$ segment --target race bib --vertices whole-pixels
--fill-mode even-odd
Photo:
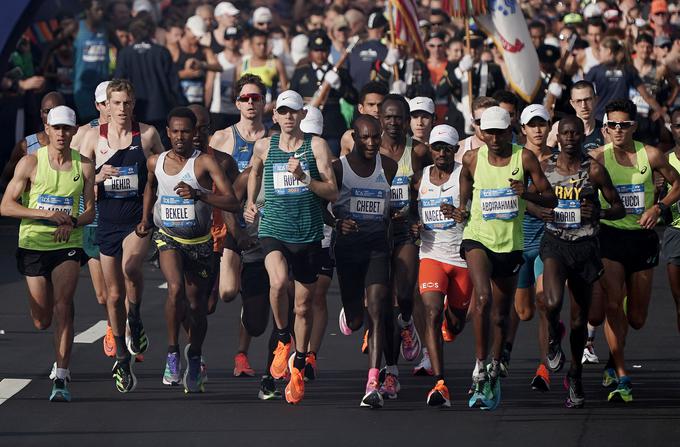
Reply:
[[[638,91],[634,88],[629,88],[629,96],[631,100],[635,105],[637,109],[637,113],[642,116],[647,117],[650,111],[650,105],[646,102]]]
[[[87,40],[84,45],[82,58],[83,62],[90,63],[104,62],[106,58],[107,47],[102,41],[98,40]]]
[[[136,165],[134,166],[130,166],[118,167],[119,175],[105,180],[104,182],[105,196],[108,198],[114,198],[118,199],[123,198],[138,197],[138,170]]]
[[[366,221],[378,221],[384,218],[384,213],[386,194],[384,190],[352,188],[350,198],[350,215],[352,219]]]
[[[627,214],[641,215],[645,209],[645,195],[644,184],[636,184],[634,185],[618,185],[616,188],[621,198]]]
[[[161,221],[165,227],[192,227],[195,223],[195,203],[193,199],[187,199],[175,196],[162,196],[160,204],[161,216]]]
[[[444,230],[452,228],[456,225],[454,219],[449,219],[444,216],[440,209],[440,204],[453,204],[453,201],[451,197],[440,197],[442,198],[425,199],[421,199],[420,203],[421,209],[421,220],[425,228],[429,230]]]
[[[398,176],[393,179],[391,187],[391,195],[390,204],[391,208],[396,209],[400,209],[405,207],[409,205],[409,178],[406,176]]]
[[[565,229],[577,229],[581,227],[581,217],[580,202],[577,200],[569,200],[559,199],[557,208],[554,209],[554,221],[553,223],[556,228]]]
[[[204,99],[204,85],[203,81],[199,80],[191,80],[185,79],[180,81],[183,93],[189,103],[203,103]]]
[[[307,192],[310,189],[305,184],[294,177],[292,173],[288,172],[288,163],[273,163],[273,176],[274,190],[276,195],[295,195]],[[307,162],[301,159],[300,163],[301,169],[309,176],[309,170]]]
[[[519,198],[511,188],[500,188],[498,189],[482,189],[480,192],[480,202],[483,220],[510,220],[516,218],[519,212]]]
[[[246,169],[249,164],[249,161],[247,160],[238,160],[237,165],[240,172],[242,172]]]
[[[57,196],[46,194],[40,194],[37,199],[36,209],[51,211],[60,211],[65,213],[68,215],[72,214],[74,200],[72,196],[67,197]]]

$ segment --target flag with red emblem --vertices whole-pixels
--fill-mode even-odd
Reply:
[[[386,17],[392,21],[395,35],[396,36],[395,43],[402,48],[407,48],[412,56],[425,61],[425,55],[424,44],[419,29],[419,22],[415,0],[389,0],[387,7]]]

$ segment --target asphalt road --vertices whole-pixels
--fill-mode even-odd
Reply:
[[[503,380],[503,400],[499,409],[493,412],[468,409],[466,393],[473,361],[472,331],[468,330],[445,348],[447,376],[452,396],[452,409],[428,409],[424,400],[433,380],[410,375],[412,364],[400,364],[402,390],[397,400],[387,402],[381,411],[358,408],[366,378],[366,358],[359,353],[360,335],[342,336],[336,324],[340,300],[336,283],[329,292],[329,326],[318,360],[320,378],[307,386],[305,401],[296,407],[281,401],[262,402],[257,399],[259,378],[236,378],[231,375],[238,331],[239,302],[221,303],[209,321],[209,330],[204,352],[208,361],[209,381],[204,395],[185,395],[180,387],[166,387],[161,383],[166,351],[163,309],[165,290],[157,288],[163,281],[161,273],[147,264],[142,314],[151,344],[144,363],[136,364],[137,390],[124,396],[116,391],[109,372],[113,362],[102,354],[101,340],[75,345],[71,362],[73,402],[65,405],[48,402],[51,383],[47,377],[54,359],[51,331],[37,332],[29,319],[25,285],[15,268],[16,227],[0,226],[0,348],[0,379],[30,379],[30,384],[0,405],[0,446],[70,445],[168,446],[192,444],[253,446],[270,445],[463,445],[504,446],[548,443],[552,446],[619,446],[678,445],[680,437],[680,357],[674,307],[663,268],[657,268],[648,322],[641,331],[631,331],[627,348],[627,360],[634,386],[634,402],[623,406],[606,403],[607,391],[600,386],[601,365],[588,366],[585,371],[586,408],[578,410],[564,408],[565,392],[561,385],[562,376],[553,375],[553,390],[545,394],[532,391],[529,384],[537,363],[536,321],[521,324],[515,345],[509,378]],[[82,270],[76,298],[76,333],[83,332],[105,318],[102,308],[96,303],[86,267]],[[249,358],[260,375],[265,365],[265,337],[253,342]],[[595,345],[598,353],[605,358],[606,344],[600,331]]]

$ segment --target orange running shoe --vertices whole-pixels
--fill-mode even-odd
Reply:
[[[255,376],[255,372],[249,363],[247,355],[245,353],[239,352],[234,358],[234,365],[233,375],[236,377],[244,376],[253,377]]]
[[[362,343],[361,352],[364,354],[368,354],[368,330],[365,330]]]
[[[288,403],[293,404],[298,404],[302,400],[304,396],[305,386],[303,374],[299,369],[293,367],[291,370],[291,377],[289,382],[285,389],[285,396]]]
[[[437,407],[449,407],[451,406],[449,394],[449,391],[443,380],[438,380],[435,386],[429,393],[427,397],[427,405]]]
[[[103,339],[103,349],[106,356],[111,358],[115,357],[116,352],[116,348],[115,341],[111,326],[107,325],[106,333]]]
[[[531,383],[532,389],[544,392],[550,391],[550,381],[549,372],[545,365],[542,362],[537,369],[536,374]]]
[[[288,366],[287,364],[292,344],[292,342],[284,343],[278,340],[276,349],[274,351],[274,357],[272,363],[270,367],[270,373],[274,379],[280,379],[285,377],[288,371]]]
[[[305,362],[304,377],[305,383],[311,380],[315,380],[317,376],[316,354],[310,351],[307,355]]]

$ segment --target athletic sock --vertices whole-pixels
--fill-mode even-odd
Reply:
[[[611,353],[610,351],[609,357],[605,366],[605,369],[615,369],[615,364]]]
[[[168,348],[168,353],[170,354],[175,353],[179,353],[179,345],[177,344],[175,345],[169,345]]]
[[[299,369],[297,370],[303,371],[305,367],[306,360],[307,354],[303,352],[300,352],[296,350],[293,364],[294,368]]]
[[[285,344],[289,343],[291,340],[290,330],[289,326],[284,327],[286,328],[277,329],[277,335],[278,341],[280,341]]]
[[[115,336],[114,334],[114,338],[116,347],[116,358],[120,360],[124,359],[129,357],[130,355],[126,346],[125,339],[125,335],[119,336]]]
[[[390,374],[396,377],[400,376],[399,375],[398,365],[387,365],[385,369],[386,369],[386,373]]]
[[[65,380],[68,374],[68,369],[64,368],[56,368],[55,374],[57,379],[64,380]]]

